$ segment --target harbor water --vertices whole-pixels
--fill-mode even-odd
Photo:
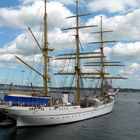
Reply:
[[[16,128],[15,126],[3,128],[4,127],[0,127],[0,140],[140,140],[140,93],[120,93],[117,98],[115,106],[112,112],[112,113],[102,116],[79,122],[68,124],[62,125],[38,127],[20,128]]]

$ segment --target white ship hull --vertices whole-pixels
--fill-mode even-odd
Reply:
[[[33,126],[50,125],[54,125],[68,123],[79,121],[80,121],[94,117],[95,117],[106,114],[112,111],[114,104],[115,100],[111,100],[113,101],[105,104],[98,105],[97,107],[90,107],[82,108],[79,106],[73,106],[57,107],[47,107],[35,108],[29,107],[11,106],[3,108],[4,113],[10,116],[16,120],[17,120],[17,126]]]

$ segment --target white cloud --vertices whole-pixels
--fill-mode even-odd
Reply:
[[[24,33],[22,34],[21,34],[15,38],[15,40],[11,42],[2,48],[0,48],[0,53],[1,55],[9,53],[12,54],[17,54],[28,55],[33,54],[34,50],[35,52],[36,46],[35,48],[36,44],[35,42],[29,33],[28,34]]]
[[[22,28],[27,28],[27,26],[33,27],[38,26],[43,22],[43,8],[44,10],[43,2],[41,1],[33,1],[35,2],[29,5],[23,5],[18,8],[12,9],[14,8],[0,8],[0,26],[2,27],[4,26],[14,28],[18,28],[24,29]],[[59,28],[63,25],[70,25],[71,23],[70,21],[66,20],[65,21],[65,17],[72,15],[72,13],[62,4],[58,2],[52,2],[54,1],[50,2],[49,1],[47,8],[48,6],[47,12],[48,10],[49,27],[51,30],[55,28]]]
[[[122,62],[123,65],[124,63],[124,67],[118,67],[120,68],[115,70],[117,71],[114,73],[117,73],[123,76],[128,78],[127,82],[126,80],[126,85],[127,87],[127,83],[132,82],[131,80],[135,80],[133,82],[135,81],[136,82],[139,78],[140,64],[138,63],[140,60],[139,56],[140,52],[140,42],[136,42],[134,43],[118,43],[111,48],[109,47],[105,47],[105,53],[110,60],[113,61],[113,60]]]
[[[125,12],[129,10],[131,10],[140,6],[140,1],[138,0],[114,0],[108,1],[110,0],[106,1],[108,0],[92,0],[88,3],[87,7],[88,5],[88,8],[92,11],[98,11],[103,10],[103,9],[112,13],[119,12]]]
[[[15,40],[7,44],[2,48],[0,48],[0,62],[3,63],[16,63],[17,61],[15,57],[16,55],[20,56],[25,60],[29,62],[32,62],[33,60],[38,63],[39,62],[41,61],[41,56],[40,51],[35,42],[33,38],[30,34],[31,33],[26,34],[28,33],[24,33],[22,34],[21,34],[15,38]],[[39,33],[34,34],[36,35]]]
[[[0,48],[0,53],[1,55],[6,54],[18,54],[22,55],[29,56],[34,53],[39,54],[41,53],[39,49],[39,47],[37,47],[37,45],[31,34],[28,32],[24,32],[16,37],[13,41],[7,44],[2,48]],[[63,49],[67,47],[70,49],[71,47],[72,49],[72,43],[73,37],[68,34],[70,33],[64,33],[60,31],[62,30],[54,30],[56,31],[49,32],[49,42],[51,45],[51,47],[57,50]],[[34,32],[34,34],[39,43],[41,47],[43,47],[42,36],[43,33],[41,32]]]
[[[15,28],[26,28],[27,25],[31,25],[32,22],[33,24],[32,19],[31,17],[35,17],[36,13],[37,12],[33,12],[37,10],[39,5],[40,5],[39,1],[38,3],[35,3],[32,7],[31,9],[31,6],[27,6],[27,7],[24,6],[17,9],[9,8],[0,8],[0,22],[1,26],[5,26]],[[37,19],[37,16],[36,17]]]
[[[107,17],[104,15],[102,15],[103,17],[103,26],[104,30],[110,30],[114,31],[114,32],[106,34],[105,35],[106,38],[120,40],[126,40],[131,39],[129,40],[137,39],[137,41],[140,37],[140,25],[139,27],[140,23],[140,20],[138,20],[139,18],[140,13],[140,9],[137,9],[125,15],[118,15],[111,17]],[[98,24],[99,26],[100,21],[100,17],[101,15],[99,15],[92,18],[87,21],[87,24]]]
[[[66,4],[74,4],[75,2],[75,0],[55,0],[53,1],[60,2]]]
[[[52,47],[56,49],[56,50],[67,49],[71,49],[72,48],[72,44],[74,37],[69,34],[71,33],[67,32],[62,32],[60,29],[56,29],[58,30],[53,31],[49,33],[48,32],[49,41]]]
[[[1,64],[3,62],[10,62],[8,63],[12,62],[15,62],[15,58],[14,55],[10,54],[6,53],[8,54],[4,54],[0,56],[0,60]]]
[[[135,61],[140,59],[139,57],[140,51],[140,42],[137,42],[133,43],[118,43],[114,46],[111,48],[105,48],[105,53],[106,51],[108,55],[113,58],[113,57],[116,58],[124,58],[124,60],[128,62],[129,61]]]
[[[21,3],[26,5],[27,4],[34,3],[32,2],[39,1],[43,1],[41,0],[19,0]]]
[[[40,63],[42,62],[42,55],[41,54],[38,54],[34,55],[26,56],[26,57],[22,55],[18,55],[18,57],[19,57],[26,62],[33,63],[31,62]]]
[[[75,2],[75,0],[54,0],[52,1],[58,2],[66,4],[74,4]],[[22,4],[26,4],[24,5],[30,4],[36,1],[45,1],[43,0],[19,0]],[[53,0],[48,0],[47,0],[48,2],[51,1]]]
[[[131,80],[136,80],[140,79],[138,75],[139,75],[140,68],[140,64],[133,62],[134,63],[130,63],[119,71],[120,74],[126,75],[126,77],[128,77],[129,82]]]
[[[140,64],[136,63],[133,63],[128,65],[128,69],[130,69],[132,73],[139,72],[140,70]]]
[[[112,47],[112,46],[105,47],[105,52],[110,59],[117,58],[124,58],[125,62],[139,60],[140,48],[140,44],[139,40],[140,36],[140,19],[139,21],[140,10],[137,9],[129,13],[122,15],[115,15],[112,17],[108,17],[103,15],[103,23],[104,29],[109,30],[114,30],[114,33],[107,33],[110,35],[105,35],[105,40],[110,40],[131,39],[129,42],[131,41],[134,43],[118,43]],[[41,47],[43,44],[41,38],[43,29],[38,27],[42,23],[43,7],[43,0],[23,0],[23,5],[17,8],[0,8],[0,26],[2,27],[6,26],[6,27],[22,29],[26,28],[26,26],[31,26],[35,35],[39,40]],[[67,20],[64,18],[74,14],[66,8],[64,4],[71,4],[75,3],[75,0],[71,1],[66,1],[62,0],[58,1],[56,0],[48,3],[48,10],[49,32],[48,34],[50,46],[58,50],[63,49],[61,50],[67,49],[71,49],[75,43],[73,42],[74,38],[75,32],[72,31],[68,32],[64,32],[59,28],[64,27],[69,27],[74,26],[73,20]],[[0,48],[0,62],[8,62],[15,63],[19,62],[15,59],[15,55],[17,55],[23,59],[27,62],[31,63],[34,57],[35,62],[40,63],[42,59],[42,56],[39,49],[36,50],[36,44],[30,34],[24,31],[23,33],[18,35],[12,42],[8,43],[2,48]],[[134,0],[130,6],[131,0],[126,1],[126,0],[122,1],[118,0],[110,2],[113,4],[108,7],[105,1],[98,0],[93,2],[105,2],[102,6],[98,5],[98,8],[105,8],[106,10],[110,10],[110,12],[123,12],[129,9],[126,7],[134,8],[138,6],[138,1]],[[97,37],[89,34],[89,30],[81,30],[80,35],[82,42],[87,43],[90,41],[96,41]],[[57,61],[55,60],[51,62],[52,67],[67,70],[68,61]],[[100,15],[93,17],[84,24],[88,25],[95,24],[99,24],[100,20]],[[138,71],[140,65],[135,64],[131,65],[127,65],[125,70],[130,68],[133,70],[129,70],[129,73],[133,74]],[[98,29],[94,28],[90,30],[94,31]],[[36,55],[31,55],[36,51]],[[74,67],[70,66],[70,70]],[[117,5],[114,7],[114,2]],[[96,11],[98,9],[91,9]],[[133,40],[137,40],[137,42],[132,41]],[[86,70],[89,71],[89,68]]]

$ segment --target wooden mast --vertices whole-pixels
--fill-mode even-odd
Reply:
[[[103,66],[104,62],[104,59],[105,58],[101,57],[101,66],[100,64],[101,70],[101,91],[100,92],[102,93],[100,93],[102,97],[104,93],[104,64]],[[101,44],[100,49],[102,57],[104,54],[103,45],[103,35],[102,22],[102,17],[101,15],[100,27],[101,35],[100,33]]]
[[[105,71],[105,67],[108,66],[125,66],[121,64],[118,64],[121,62],[106,62],[104,59],[104,57],[100,57],[100,62],[91,62],[90,64],[90,62],[85,65],[86,66],[100,66],[100,75],[97,77],[98,76],[94,77],[96,76],[92,77],[87,77],[85,78],[99,79],[101,80],[100,87],[100,96],[103,97],[104,95],[105,90],[104,85],[105,78],[106,79],[127,79],[127,78],[119,76],[120,77],[116,76],[118,77],[111,77],[113,76],[106,77],[107,73]],[[103,26],[102,17],[101,15],[100,26],[100,31],[94,32],[91,33],[94,34],[100,34],[100,41],[95,42],[91,42],[87,44],[98,44],[99,42],[100,46],[100,50],[101,56],[104,56],[104,43],[108,43],[117,42],[115,41],[104,41],[103,35],[105,34],[103,33],[113,32],[109,30],[103,30]]]
[[[83,59],[87,59],[97,57],[95,58],[99,58],[102,56],[91,56],[93,57],[89,56],[90,57],[86,56],[82,56],[80,55],[95,54],[100,54],[100,52],[90,52],[82,53],[80,52],[79,37],[79,29],[87,28],[92,27],[97,27],[97,25],[80,26],[79,25],[79,17],[90,15],[91,14],[79,14],[78,4],[78,0],[76,0],[76,15],[67,17],[68,18],[76,18],[76,27],[74,27],[63,29],[64,30],[75,30],[76,32],[75,38],[76,42],[76,49],[75,53],[66,54],[62,54],[58,56],[75,56],[73,57],[69,57],[57,58],[57,60],[64,59],[75,59],[75,72],[73,73],[58,73],[56,74],[63,75],[75,75],[76,79],[76,93],[77,97],[76,100],[76,104],[79,105],[80,103],[80,97],[81,77],[82,74],[88,74],[86,73],[82,73],[80,69],[80,60]],[[93,74],[92,72],[91,74]]]
[[[44,58],[44,95],[47,96],[48,96],[48,84],[49,80],[48,65],[49,61],[48,50],[48,42],[47,27],[47,9],[46,4],[47,0],[44,0],[44,5],[45,5],[44,9],[45,7],[44,18],[44,45],[43,49],[44,55],[43,54]]]
[[[28,67],[34,71],[42,77],[44,81],[44,96],[48,96],[48,84],[50,81],[49,72],[48,67],[49,69],[49,57],[50,59],[49,55],[49,51],[53,51],[55,49],[50,49],[48,45],[48,37],[47,30],[48,32],[47,25],[47,5],[46,7],[47,0],[44,0],[44,45],[42,49],[41,47],[35,36],[29,27],[28,28],[33,37],[42,53],[44,58],[44,72],[43,74],[38,71],[24,61],[20,58],[17,56],[16,57],[16,58],[26,65]]]
[[[80,103],[80,66],[79,53],[79,49],[80,51],[79,46],[79,27],[78,29],[79,25],[79,21],[78,10],[78,1],[76,0],[76,37],[75,35],[76,39],[76,64],[75,68],[76,76],[76,83],[77,91],[76,89],[77,93],[77,105],[81,104]]]

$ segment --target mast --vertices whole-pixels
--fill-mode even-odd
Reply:
[[[76,26],[74,27],[72,27],[64,29],[62,30],[75,30],[76,32],[75,38],[76,44],[76,48],[75,53],[64,54],[58,55],[61,56],[71,56],[69,57],[56,58],[58,59],[56,60],[67,59],[75,59],[75,72],[73,73],[74,72],[69,73],[65,73],[61,72],[62,73],[58,73],[56,74],[63,75],[75,75],[76,79],[76,93],[77,97],[76,100],[76,104],[79,105],[80,103],[80,95],[81,79],[81,75],[86,74],[88,73],[82,73],[80,67],[80,60],[83,59],[87,59],[95,57],[98,58],[101,56],[82,56],[80,55],[95,54],[100,54],[100,52],[90,52],[82,53],[80,52],[79,37],[79,29],[94,27],[97,27],[97,25],[92,25],[84,26],[86,25],[80,26],[79,23],[79,19],[80,17],[90,15],[89,13],[87,14],[79,14],[78,4],[78,0],[76,0],[76,14],[74,16],[70,16],[66,18],[75,18],[76,20]],[[71,57],[72,55],[74,57]],[[92,74],[94,73],[89,73]]]
[[[48,47],[48,42],[47,27],[47,9],[46,4],[47,0],[44,0],[44,5],[45,5],[44,9],[45,7],[44,18],[44,45],[43,49],[44,55],[43,54],[44,58],[44,79],[43,77],[44,81],[44,95],[47,96],[48,96],[48,84],[49,80],[48,65],[49,61],[48,50],[49,52]]]
[[[118,77],[114,76],[116,77],[110,76],[108,78],[107,74],[110,75],[110,74],[105,72],[105,67],[108,66],[125,66],[119,63],[122,63],[120,62],[108,62],[103,59],[106,57],[101,57],[105,55],[104,54],[104,43],[112,43],[117,41],[112,40],[114,41],[107,40],[106,42],[103,37],[104,33],[108,33],[113,31],[107,30],[103,30],[103,22],[102,17],[101,15],[100,24],[100,30],[96,32],[92,32],[92,34],[100,34],[100,41],[95,42],[91,42],[87,44],[100,44],[100,50],[101,58],[100,56],[100,62],[90,62],[85,65],[86,66],[100,66],[100,74],[101,75],[92,77],[88,77],[86,78],[99,79],[101,80],[100,87],[100,97],[103,97],[104,95],[105,90],[104,85],[105,78],[106,79],[127,79],[127,78],[119,76],[120,77],[116,76]]]
[[[101,67],[100,65],[101,69],[101,91],[100,92],[102,93],[100,93],[102,97],[104,93],[104,64],[103,66],[104,62],[104,58],[102,57],[101,57]],[[101,55],[103,56],[104,55],[103,44],[103,35],[102,22],[102,17],[101,15],[100,28],[101,34],[100,35],[101,43],[100,47]]]
[[[43,78],[44,82],[44,96],[48,96],[48,83],[50,82],[49,71],[49,52],[55,50],[50,48],[49,49],[48,43],[49,45],[48,41],[48,37],[47,30],[48,32],[47,23],[48,23],[47,20],[47,5],[46,7],[47,0],[44,0],[44,44],[43,49],[40,45],[35,36],[29,26],[28,28],[38,46],[41,51],[44,58],[44,72],[43,74],[41,73],[30,65],[25,62],[25,61],[20,58],[21,57],[16,56],[16,58],[24,64],[35,72]]]
[[[79,27],[78,29],[79,25],[79,21],[78,10],[78,1],[76,0],[76,37],[75,35],[76,41],[76,63],[75,67],[76,77],[76,83],[77,91],[76,89],[77,95],[77,103],[79,106],[80,102],[80,66],[79,53],[79,49],[80,51],[79,46]]]

